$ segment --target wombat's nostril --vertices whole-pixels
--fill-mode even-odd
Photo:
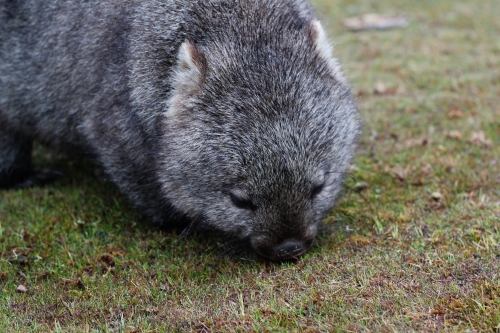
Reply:
[[[302,241],[288,240],[278,245],[274,249],[274,255],[277,260],[285,260],[294,259],[298,257],[306,251],[307,247]]]

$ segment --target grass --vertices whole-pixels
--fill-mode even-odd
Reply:
[[[276,332],[377,331],[384,332],[419,331],[500,331],[500,116],[500,7],[495,0],[436,0],[338,1],[316,0],[316,7],[337,47],[335,51],[353,85],[365,125],[358,155],[343,199],[329,217],[314,248],[296,263],[272,264],[249,253],[232,253],[232,244],[211,235],[195,234],[185,238],[175,232],[153,231],[144,226],[113,186],[100,178],[92,165],[37,148],[36,163],[64,171],[69,176],[48,187],[0,192],[0,332]],[[411,22],[407,29],[350,33],[340,24],[343,18],[369,12],[407,15]],[[27,292],[15,291],[22,284]]]

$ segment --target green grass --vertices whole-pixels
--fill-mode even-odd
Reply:
[[[316,6],[336,47],[335,54],[339,57],[357,95],[364,126],[359,152],[343,199],[329,217],[315,247],[296,263],[272,264],[249,253],[233,252],[233,245],[212,235],[196,234],[186,237],[175,232],[160,232],[146,228],[112,185],[101,179],[92,165],[37,148],[37,164],[65,171],[67,178],[44,188],[0,192],[0,332],[274,332],[379,331],[383,332],[420,331],[473,331],[494,332],[500,330],[500,128],[500,7],[496,0],[436,0],[338,1],[316,0]],[[350,33],[341,25],[341,19],[369,12],[405,14],[411,22],[407,29]],[[373,93],[380,81],[388,88],[383,94]],[[19,284],[29,289],[26,293],[15,292]]]

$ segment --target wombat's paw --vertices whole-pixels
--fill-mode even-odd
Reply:
[[[12,188],[19,189],[23,189],[32,187],[37,186],[42,186],[50,183],[55,181],[64,176],[62,172],[55,170],[42,169],[44,170],[36,171],[28,177],[14,185]]]

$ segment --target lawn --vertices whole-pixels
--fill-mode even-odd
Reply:
[[[500,6],[497,0],[392,0],[380,1],[316,0],[315,5],[356,95],[364,127],[356,159],[346,183],[344,197],[324,223],[323,229],[312,250],[295,263],[272,264],[216,235],[201,232],[157,231],[145,226],[123,198],[92,164],[36,147],[36,164],[64,171],[67,177],[46,187],[14,191],[0,191],[0,332],[330,332],[334,331],[359,332],[465,331],[500,332],[500,19]],[[384,31],[349,32],[342,24],[342,19],[371,12],[404,15],[410,20],[407,28]]]

